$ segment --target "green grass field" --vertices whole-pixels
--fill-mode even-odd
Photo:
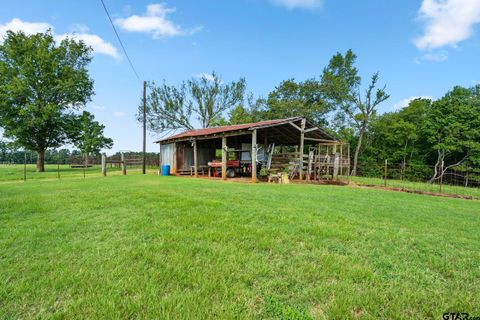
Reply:
[[[122,318],[189,319],[193,318],[238,319],[253,318],[280,319],[441,319],[444,312],[451,311],[480,315],[480,201],[452,199],[372,189],[336,186],[247,184],[185,178],[132,175],[112,175],[105,178],[18,181],[0,183],[0,319],[59,318],[111,319]]]

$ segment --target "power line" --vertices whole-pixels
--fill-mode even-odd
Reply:
[[[108,10],[103,0],[100,0],[107,15],[111,25],[122,48],[123,51],[136,77],[140,82],[141,80],[130,58],[120,37],[112,20]]]

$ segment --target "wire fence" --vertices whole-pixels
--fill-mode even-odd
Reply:
[[[480,168],[461,166],[446,169],[443,174],[432,180],[435,171],[435,167],[422,164],[414,164],[390,163],[388,161],[384,164],[363,164],[358,166],[356,176],[347,175],[346,171],[340,171],[344,175],[339,175],[336,179],[362,186],[379,187],[409,192],[462,197],[474,199],[480,199]],[[44,179],[85,178],[103,176],[101,156],[87,158],[78,156],[60,161],[48,161],[45,165],[45,172],[37,172],[35,162],[25,156],[23,163],[16,161],[0,161],[0,182],[11,181],[23,181]],[[142,174],[143,157],[137,152],[124,152],[115,154],[106,158],[106,175]],[[146,174],[158,174],[159,166],[159,159],[158,154],[147,154],[146,161]],[[436,171],[442,171],[440,166]]]
[[[450,196],[458,196],[466,198],[480,199],[480,168],[474,168],[465,166],[461,166],[444,169],[441,165],[436,168],[438,172],[444,172],[434,177],[435,167],[421,164],[411,164],[405,165],[401,163],[389,163],[386,160],[385,164],[376,164],[360,165],[357,169],[357,175],[348,177],[342,176],[341,179],[348,179],[352,182],[364,186],[383,187],[405,191],[419,193],[427,193]]]
[[[45,172],[37,172],[35,160],[27,157],[13,161],[0,161],[0,182],[13,181],[25,181],[45,179],[86,178],[102,176],[102,160],[101,156],[91,157],[76,156],[54,161],[46,161],[44,168]],[[140,153],[134,152],[124,152],[122,157],[120,153],[111,156],[106,158],[106,175],[139,174],[143,174],[143,159]],[[159,157],[155,154],[147,154],[146,159],[146,173],[151,174],[157,174],[159,166]]]

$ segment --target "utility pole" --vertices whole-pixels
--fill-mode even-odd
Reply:
[[[143,83],[143,155],[142,170],[142,174],[146,174],[146,86],[147,84],[145,80]]]

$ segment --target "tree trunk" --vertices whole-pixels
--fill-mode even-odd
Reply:
[[[39,172],[44,172],[45,170],[44,161],[45,163],[45,150],[43,149],[37,151],[37,156],[36,171]]]
[[[439,178],[440,175],[443,175],[443,172],[439,172],[439,168],[438,168],[440,164],[444,159],[444,155],[443,152],[438,151],[438,154],[437,161],[434,167],[434,171],[433,175],[429,181],[428,182],[428,183],[432,183]]]
[[[357,172],[358,157],[359,155],[363,139],[364,133],[365,133],[365,129],[362,128],[360,131],[357,145],[355,151],[354,156],[354,160],[353,167],[351,172],[351,176],[356,176]]]

